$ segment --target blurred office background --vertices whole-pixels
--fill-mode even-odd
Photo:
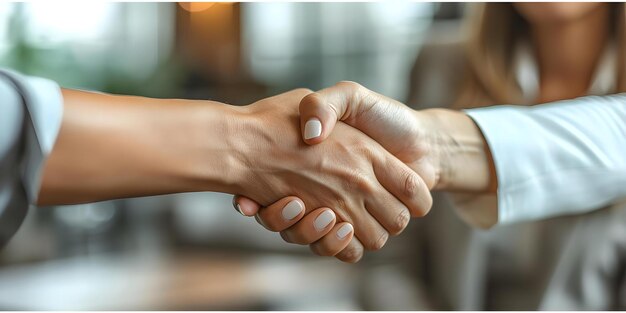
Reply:
[[[305,247],[285,244],[280,237],[233,211],[230,195],[214,193],[194,193],[113,201],[75,206],[32,208],[22,229],[0,253],[0,309],[167,310],[239,310],[464,309],[468,308],[535,309],[540,294],[551,269],[534,247],[540,244],[544,251],[556,251],[548,238],[541,238],[541,232],[524,230],[521,236],[501,238],[508,250],[496,244],[494,249],[501,265],[463,268],[453,250],[478,252],[468,254],[475,264],[490,264],[481,252],[484,246],[467,246],[451,234],[456,232],[467,238],[469,232],[451,210],[431,213],[447,216],[447,223],[415,222],[412,229],[393,239],[381,252],[370,253],[357,265],[342,264],[334,259],[316,257]],[[318,89],[342,80],[354,80],[377,92],[405,101],[409,93],[411,70],[426,41],[445,42],[459,36],[466,4],[389,2],[377,3],[114,3],[89,1],[61,3],[39,1],[35,3],[0,3],[0,65],[29,74],[53,79],[65,87],[155,97],[209,99],[243,106],[265,97],[299,87]],[[439,228],[441,236],[436,246],[419,237],[419,228]],[[437,255],[439,261],[427,261],[418,255]],[[476,289],[495,290],[488,299]],[[446,86],[432,85],[433,92],[444,93]],[[497,273],[495,280],[480,280],[487,273]],[[497,251],[515,250],[514,256]]]
[[[42,1],[33,3],[0,3],[0,66],[55,80],[65,87],[156,97],[206,98],[241,106],[296,87],[318,89],[341,80],[354,80],[382,93],[402,99],[406,94],[409,71],[418,50],[442,5],[426,3],[119,3],[88,1],[64,3]],[[217,193],[197,193],[115,201],[75,206],[33,208],[21,230],[0,253],[0,309],[291,309],[363,309],[359,288],[359,276],[362,265],[347,265],[333,259],[316,257],[305,247],[288,245],[276,234],[266,231],[252,219],[240,216],[232,209],[231,196]],[[445,10],[446,20],[457,11],[457,5],[451,4]]]

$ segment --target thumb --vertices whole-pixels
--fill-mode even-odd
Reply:
[[[235,195],[233,198],[233,206],[236,211],[245,216],[252,216],[256,215],[262,206],[258,203],[251,199],[240,195]]]
[[[299,106],[301,126],[304,141],[308,144],[313,145],[322,142],[332,133],[337,121],[341,121],[361,131],[382,145],[386,150],[395,155],[402,152],[406,149],[407,143],[403,138],[416,134],[418,130],[412,109],[399,102],[369,90],[357,83],[351,82],[341,82],[333,86],[308,95],[302,99]]]
[[[355,101],[361,89],[366,89],[356,83],[355,82],[340,82],[333,86],[308,95],[302,99],[299,106],[302,135],[305,142],[311,145],[317,144],[325,140],[331,133],[337,121],[342,120],[351,115],[351,112],[358,111],[359,101]]]

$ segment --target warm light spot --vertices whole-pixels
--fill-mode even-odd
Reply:
[[[196,12],[200,12],[208,9],[217,3],[213,2],[179,2],[178,4],[184,9],[188,11],[193,13]]]

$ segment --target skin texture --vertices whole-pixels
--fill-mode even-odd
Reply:
[[[232,151],[226,140],[216,140],[208,144],[206,138],[224,138],[229,131],[230,117],[234,112],[226,106],[213,102],[151,99],[145,98],[99,94],[64,89],[63,93],[64,103],[64,114],[60,131],[57,140],[44,168],[42,184],[38,200],[40,204],[49,205],[88,202],[119,198],[171,193],[197,191],[208,189],[225,192],[235,189],[236,182],[229,176],[219,180],[219,170],[203,165],[206,155],[218,154],[223,151]],[[235,169],[236,159],[229,158],[211,158],[214,167]]]
[[[194,191],[215,191],[244,195],[267,205],[289,195],[296,195],[310,212],[317,208],[332,208],[337,218],[322,231],[331,230],[336,222],[348,222],[356,226],[356,238],[348,242],[346,255],[359,254],[364,248],[374,250],[382,247],[390,234],[397,234],[406,227],[410,214],[421,215],[428,211],[432,202],[426,186],[412,170],[363,133],[346,125],[339,125],[323,145],[307,146],[300,138],[298,114],[298,104],[311,90],[300,89],[292,91],[242,107],[234,107],[207,101],[165,100],[109,95],[67,90],[63,90],[65,111],[59,137],[45,167],[38,204],[64,204],[96,201],[119,198]],[[318,240],[315,236],[292,236],[293,241]]]
[[[242,195],[263,203],[272,203],[285,194],[295,195],[302,199],[307,208],[329,207],[334,210],[340,221],[361,225],[361,229],[355,227],[356,236],[367,249],[376,250],[382,247],[390,234],[397,234],[405,228],[411,215],[422,216],[429,210],[432,200],[424,183],[417,174],[374,141],[357,130],[344,124],[337,127],[335,132],[323,145],[309,146],[301,141],[297,105],[275,105],[288,102],[279,96],[261,101],[245,109],[247,124],[241,133],[258,135],[246,137],[237,143],[242,153],[240,158],[247,170],[243,181],[253,182]],[[306,177],[306,184],[296,182],[292,177]],[[268,191],[277,188],[281,191],[268,197]]]
[[[304,126],[309,119],[315,118],[320,120],[323,126],[321,136],[303,141],[313,146],[325,143],[330,138],[336,135],[335,131],[347,124],[362,131],[404,162],[423,179],[429,189],[472,192],[495,192],[497,184],[493,162],[482,134],[470,118],[461,112],[439,109],[416,111],[396,101],[373,92],[353,82],[341,82],[334,86],[306,96],[300,104],[300,122],[302,134],[304,139]],[[327,232],[321,240],[298,241],[299,244],[311,244],[312,251],[321,255],[335,255],[339,260],[347,261],[342,252],[331,254],[337,252],[332,237],[336,235],[336,230]],[[497,211],[489,208],[482,211],[459,212],[468,222],[476,226],[486,228],[497,223]],[[311,223],[304,219],[295,224],[273,229],[280,232],[284,238],[304,237],[302,223]],[[250,199],[245,199],[246,212],[250,215],[264,210]],[[265,214],[258,219],[262,222],[269,216]],[[360,230],[355,226],[357,234]],[[238,197],[236,201],[244,200]],[[310,228],[305,232],[311,232]]]

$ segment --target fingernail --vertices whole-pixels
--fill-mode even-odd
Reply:
[[[233,197],[232,202],[232,204],[235,210],[239,213],[244,216],[246,216],[242,211],[240,206],[236,201],[236,197]]]
[[[304,132],[304,139],[310,139],[315,138],[320,136],[322,131],[322,125],[319,119],[315,118],[312,118],[306,122]]]
[[[235,206],[234,206],[237,212],[239,212],[241,215],[246,216],[241,209],[240,205],[239,204],[235,204]]]
[[[320,231],[327,227],[334,219],[335,217],[334,213],[330,210],[326,210],[317,217],[314,222],[314,226],[317,231]]]
[[[297,216],[302,212],[304,208],[300,201],[294,200],[290,202],[283,208],[282,213],[283,218],[288,221],[291,220]]]
[[[353,231],[353,226],[350,224],[345,224],[339,228],[336,233],[337,237],[341,240],[343,239],[349,234]]]

